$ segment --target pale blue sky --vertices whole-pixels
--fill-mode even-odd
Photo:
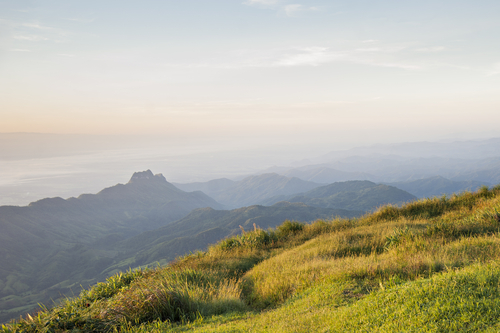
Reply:
[[[332,144],[348,141],[363,143],[469,138],[495,136],[500,118],[500,1],[290,1],[282,0],[214,1],[76,1],[62,0],[44,1],[0,1],[0,132],[102,133],[169,134],[173,136],[218,137],[235,141],[257,135],[264,141],[325,143]]]

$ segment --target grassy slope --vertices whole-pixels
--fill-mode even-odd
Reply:
[[[254,224],[263,229],[277,226],[286,220],[311,221],[322,218],[345,217],[358,217],[364,214],[360,211],[351,211],[312,207],[299,203],[280,203],[269,207],[259,206],[250,206],[229,211],[204,208],[194,210],[184,218],[152,231],[142,233],[117,244],[117,249],[137,258],[133,267],[159,261],[169,262],[180,255],[191,251],[204,250],[211,244],[215,243],[221,239],[241,233],[240,227],[246,230],[252,229]]]
[[[4,327],[4,331],[48,331],[61,332],[66,330],[144,332],[184,331],[213,332],[245,332],[249,331],[272,332],[445,332],[456,331],[479,332],[500,330],[500,186],[491,190],[483,189],[473,194],[467,193],[449,198],[436,198],[417,201],[400,208],[387,206],[361,219],[321,221],[306,225],[288,222],[274,230],[257,230],[221,242],[205,251],[186,256],[167,267],[143,272],[130,272],[113,277],[59,306]]]

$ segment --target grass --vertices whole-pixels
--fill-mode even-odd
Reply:
[[[477,332],[500,331],[500,186],[492,189],[484,188],[477,192],[415,201],[401,207],[384,206],[374,213],[358,219],[338,219],[307,224],[287,221],[274,230],[262,230],[255,226],[253,231],[218,242],[206,251],[189,254],[162,268],[132,271],[116,275],[53,308],[29,315],[2,327],[3,332],[182,332],[186,331],[215,332]]]

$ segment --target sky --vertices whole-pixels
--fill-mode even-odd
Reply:
[[[163,136],[169,138],[213,139],[236,145],[240,142],[334,145],[434,140],[481,138],[497,136],[500,117],[500,2],[487,0],[467,1],[420,0],[351,1],[297,0],[160,0],[127,1],[101,0],[0,0],[0,132],[64,133]]]

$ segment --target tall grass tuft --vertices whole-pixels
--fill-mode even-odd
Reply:
[[[217,272],[189,270],[177,271],[170,269],[157,271],[154,279],[143,280],[133,286],[128,290],[115,298],[106,312],[102,316],[109,319],[136,324],[158,320],[162,321],[183,322],[193,320],[200,316],[209,316],[234,311],[242,311],[246,309],[245,305],[240,298],[239,280],[222,278]]]

